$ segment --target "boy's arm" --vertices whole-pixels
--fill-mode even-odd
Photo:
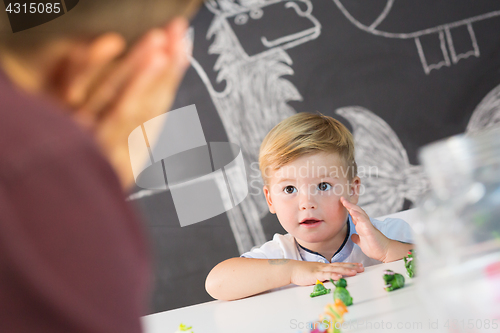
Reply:
[[[357,244],[365,254],[371,258],[381,261],[385,263],[395,261],[404,258],[410,249],[414,248],[414,244],[405,243],[390,239],[383,234],[383,233],[373,226],[366,212],[358,206],[351,203],[342,197],[341,202],[348,211],[356,228],[357,234],[353,234],[352,237],[353,242]]]
[[[385,263],[394,261],[399,260],[403,258],[408,254],[409,250],[413,249],[414,248],[414,244],[409,243],[405,243],[395,240],[388,239],[390,241],[385,258],[384,257],[382,261]]]
[[[274,288],[278,288],[293,283],[297,285],[313,285],[317,280],[325,281],[331,278],[336,280],[343,276],[352,276],[364,270],[360,264],[346,263],[333,263],[329,264],[314,262],[308,262],[286,259],[263,259],[243,258],[242,257],[229,259],[215,266],[209,274],[206,280],[206,290],[212,297],[222,300],[234,300],[254,295]]]

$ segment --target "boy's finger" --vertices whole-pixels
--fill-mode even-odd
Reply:
[[[362,217],[367,217],[368,219],[368,216],[364,210],[360,207],[356,205],[349,202],[349,201],[342,197],[341,200],[341,202],[351,215],[353,218],[354,216],[353,215],[359,214],[361,218]]]
[[[359,206],[352,203],[345,198],[343,197],[341,197],[340,201],[348,211],[349,211],[353,210],[358,211],[362,210]]]
[[[358,218],[359,219],[365,217],[367,217],[367,215],[362,211],[355,209],[351,209],[349,212],[352,218],[353,218],[353,223],[355,219],[357,223]]]
[[[329,278],[331,278],[336,281],[337,281],[342,278],[342,275],[340,274],[332,273],[334,274],[330,274]]]
[[[359,245],[360,239],[359,235],[357,234],[352,234],[351,239],[355,244]]]
[[[326,269],[323,271],[345,275],[351,276],[357,274],[357,269],[352,268],[354,267],[349,268],[345,267],[337,267],[333,266],[331,267]]]
[[[342,278],[342,274],[337,273],[333,272],[321,272],[321,273],[317,278],[317,280],[319,280],[323,282],[328,282],[330,278],[334,280],[340,280],[338,279]]]
[[[350,212],[356,208],[357,206],[348,201],[346,198],[342,197],[341,197],[340,201],[345,208]]]
[[[330,265],[339,267],[339,265],[337,264],[346,264],[341,266],[342,267],[348,270],[354,270],[359,273],[364,271],[364,268],[362,264],[361,263],[333,263]]]
[[[335,266],[351,267],[355,268],[354,267],[362,266],[362,264],[361,263],[357,263],[341,262],[333,262],[335,263],[331,263],[328,265]]]

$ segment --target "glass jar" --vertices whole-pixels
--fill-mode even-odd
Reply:
[[[414,227],[418,251],[418,276],[419,294],[431,313],[439,315],[450,332],[485,332],[500,331],[500,128],[485,131],[455,136],[426,146],[420,151],[420,158],[431,183],[431,190],[427,197],[419,206],[420,220]]]

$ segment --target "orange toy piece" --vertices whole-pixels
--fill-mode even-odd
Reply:
[[[327,322],[326,329],[322,330],[317,330],[317,332],[332,333],[340,333],[340,327],[344,320],[344,314],[348,312],[348,310],[346,306],[340,299],[336,299],[334,303],[330,303],[325,306],[325,313],[320,317],[322,322]]]
[[[346,306],[340,299],[336,299],[334,304],[330,303],[326,305],[325,310],[325,314],[329,316],[332,322],[333,321],[343,323],[344,321],[344,314],[348,312],[348,310]]]

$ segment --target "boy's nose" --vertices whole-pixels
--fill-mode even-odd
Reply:
[[[308,190],[304,190],[306,191],[300,191],[300,199],[299,203],[300,207],[300,210],[312,209],[316,209],[317,207],[317,203],[314,198],[314,195]]]
[[[305,203],[300,205],[300,210],[315,209],[317,208],[317,205],[315,203],[311,202],[307,202]]]

